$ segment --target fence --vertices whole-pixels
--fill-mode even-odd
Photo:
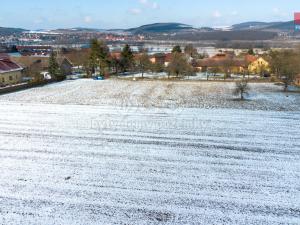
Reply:
[[[45,81],[43,82],[38,84],[34,83],[24,83],[12,86],[11,86],[0,88],[0,95],[6,94],[18,91],[21,91],[27,89],[36,87],[45,85],[50,83],[51,82]]]

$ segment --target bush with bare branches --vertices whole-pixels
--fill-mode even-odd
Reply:
[[[248,83],[249,82],[245,79],[241,80],[240,80],[236,82],[236,86],[234,90],[233,94],[237,96],[240,96],[241,101],[242,100],[246,99],[243,97],[248,93],[250,89]]]

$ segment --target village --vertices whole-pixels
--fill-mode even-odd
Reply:
[[[54,49],[50,46],[17,46],[17,53],[8,54],[4,53],[0,53],[0,82],[2,89],[10,90],[10,86],[19,86],[31,84],[36,85],[67,79],[92,78],[95,79],[123,78],[132,79],[164,79],[210,81],[230,81],[245,80],[255,82],[274,82],[272,83],[300,86],[300,76],[295,69],[288,79],[284,74],[278,74],[276,70],[277,57],[276,52],[292,51],[294,50],[272,50],[260,52],[249,49],[237,51],[233,50],[221,49],[216,53],[210,55],[205,52],[200,53],[192,45],[182,46],[176,46],[168,52],[153,53],[146,49],[133,49],[128,45],[124,45],[123,50],[110,49],[103,41],[93,40],[90,48],[78,49]],[[52,73],[53,69],[53,62],[56,67]],[[61,78],[57,78],[58,73]],[[54,60],[51,65],[51,59]]]

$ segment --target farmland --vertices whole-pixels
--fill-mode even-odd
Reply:
[[[271,84],[252,84],[248,101],[242,102],[234,100],[232,96],[233,83],[179,82],[140,82],[111,80],[100,82],[85,80],[77,80],[60,83],[0,96],[0,224],[150,224],[300,224],[300,168],[299,164],[300,156],[300,113],[299,94],[285,94],[280,92],[280,88]]]

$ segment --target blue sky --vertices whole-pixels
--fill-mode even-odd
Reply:
[[[293,19],[293,13],[300,10],[300,0],[194,0],[92,0],[12,0],[2,2],[0,10],[0,26],[7,27],[19,27],[31,29],[64,28],[79,27],[110,28],[128,28],[150,23],[161,22],[179,22],[189,24],[196,27],[207,26],[224,26],[247,21],[287,21]]]

